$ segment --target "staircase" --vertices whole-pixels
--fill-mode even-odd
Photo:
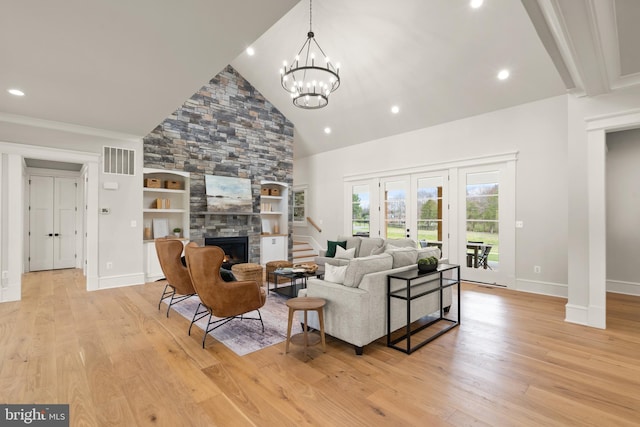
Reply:
[[[292,253],[293,263],[295,264],[299,263],[314,262],[314,259],[318,254],[313,248],[312,246],[305,242],[300,242],[294,241],[293,244]]]

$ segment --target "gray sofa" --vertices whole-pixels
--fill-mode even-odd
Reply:
[[[414,241],[414,246],[403,247],[392,244],[376,246],[383,249],[383,253],[365,256],[359,256],[349,260],[339,260],[323,257],[324,264],[340,265],[345,269],[344,280],[340,283],[311,277],[307,281],[307,288],[300,290],[298,296],[320,297],[327,301],[324,310],[325,333],[354,345],[356,354],[361,356],[364,346],[386,335],[387,331],[387,275],[416,268],[417,259],[429,256],[440,258],[440,249],[436,247],[417,249]],[[436,314],[440,308],[438,291],[411,302],[411,322],[427,315]],[[407,321],[405,300],[391,299],[391,331],[404,327]],[[311,328],[320,329],[316,312],[308,312],[308,323]],[[447,288],[443,293],[443,307],[451,306],[452,297],[451,288]],[[406,282],[393,280],[392,290],[406,286]],[[366,249],[361,254],[368,252],[371,245],[359,246]],[[298,312],[299,320],[303,322],[303,312]],[[440,259],[440,263],[447,263],[447,259]],[[426,276],[422,281],[429,281]]]
[[[386,239],[374,237],[344,236],[338,236],[335,241],[342,242],[346,242],[346,249],[355,249],[355,258],[369,256],[373,254],[384,252],[385,245],[391,245],[395,247],[407,247],[416,248],[418,244],[412,239]],[[319,251],[319,256],[315,257],[315,262],[322,270],[327,262],[335,265],[348,265],[348,259],[343,259],[332,257],[327,257],[325,248]]]

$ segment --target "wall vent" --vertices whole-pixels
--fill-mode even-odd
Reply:
[[[135,160],[135,150],[112,147],[105,146],[103,150],[103,172],[106,174],[129,175],[135,175],[134,158]]]

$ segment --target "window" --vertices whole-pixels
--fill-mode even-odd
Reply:
[[[293,222],[299,224],[306,224],[306,187],[302,188],[294,189],[293,194]]]
[[[419,241],[425,241],[431,243],[441,243],[443,234],[443,177],[417,178],[417,237]]]
[[[480,260],[470,263],[474,268],[483,267],[493,269],[498,268],[499,256],[499,176],[497,171],[467,174],[466,195],[466,235],[468,247],[480,243],[482,251],[477,256],[474,251],[474,258],[480,257]]]
[[[370,194],[369,185],[354,185],[352,188],[352,216],[351,214],[352,222],[352,235],[357,236],[370,236]]]

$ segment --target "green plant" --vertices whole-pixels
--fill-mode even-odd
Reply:
[[[175,233],[179,233],[181,232],[181,228],[177,227],[173,229],[174,234]]]
[[[418,260],[418,265],[429,266],[437,265],[438,263],[438,259],[435,257],[431,256],[431,257],[422,258]]]

